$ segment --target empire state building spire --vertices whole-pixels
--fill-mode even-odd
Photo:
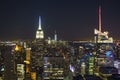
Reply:
[[[41,26],[41,16],[39,16],[39,25],[38,29],[41,30],[42,29]]]
[[[41,16],[39,16],[39,26],[37,31],[36,32],[36,39],[43,39],[44,38],[44,34],[41,26]]]

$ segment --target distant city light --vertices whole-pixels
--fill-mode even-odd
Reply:
[[[70,69],[73,73],[75,70],[74,66],[70,64]]]
[[[1,71],[4,71],[4,67],[2,67]]]

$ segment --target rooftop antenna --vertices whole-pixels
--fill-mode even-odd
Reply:
[[[39,16],[39,28],[37,29],[41,30],[42,29],[41,26],[41,16]]]
[[[101,6],[99,6],[99,31],[101,34]]]

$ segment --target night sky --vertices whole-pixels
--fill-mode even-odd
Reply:
[[[58,39],[63,40],[82,40],[93,39],[94,35],[94,28],[98,28],[98,7],[100,3],[102,7],[102,31],[109,31],[110,36],[111,36],[115,39],[120,39],[120,4],[119,0],[1,0],[0,3],[0,40],[8,40],[27,39],[35,39],[36,30],[37,30],[39,23],[40,22],[38,20],[40,15],[42,18],[42,30],[43,28],[45,34],[45,38],[51,37],[52,38],[53,38],[55,29],[58,35]]]

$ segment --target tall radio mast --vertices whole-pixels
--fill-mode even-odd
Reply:
[[[99,31],[101,34],[101,6],[99,6]]]

